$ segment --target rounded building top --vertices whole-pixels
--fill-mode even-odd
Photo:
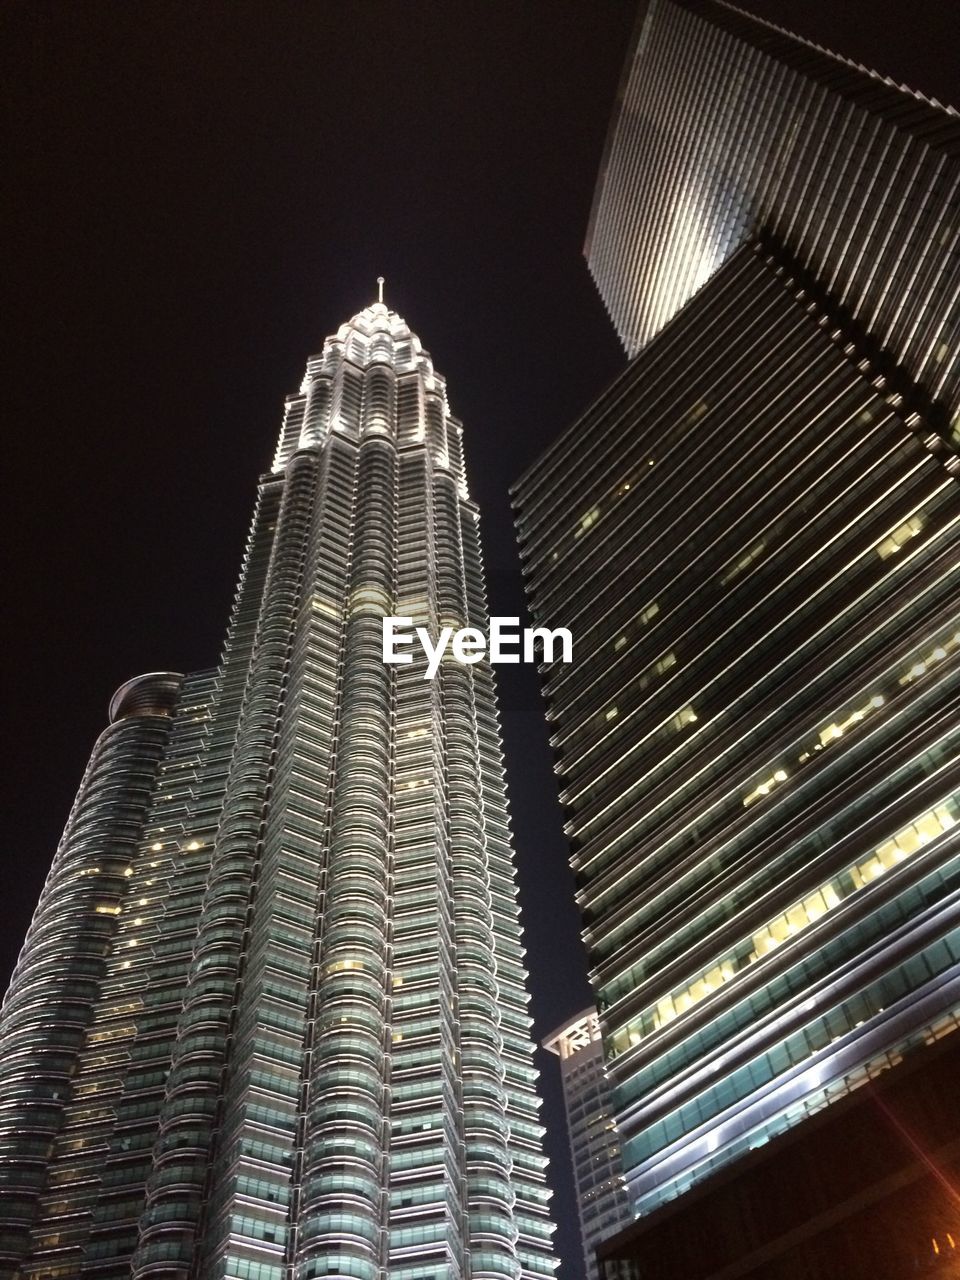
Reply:
[[[141,716],[169,716],[176,704],[184,677],[181,673],[163,672],[152,672],[135,677],[121,685],[112,698],[109,705],[109,719],[111,724],[125,718]]]

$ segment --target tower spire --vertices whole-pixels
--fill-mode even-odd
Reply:
[[[383,297],[383,289],[385,281],[383,276],[377,276],[378,296],[378,302],[382,304],[384,300]]]

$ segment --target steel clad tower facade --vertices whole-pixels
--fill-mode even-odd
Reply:
[[[301,393],[288,399],[273,468],[263,477],[221,665],[213,672],[145,676],[120,690],[87,772],[8,993],[0,1027],[0,1275],[282,1280],[337,1276],[358,1280],[519,1280],[553,1274],[551,1235],[493,677],[488,664],[444,663],[431,681],[422,654],[404,667],[382,663],[382,617],[402,614],[433,631],[487,623],[477,512],[467,493],[459,424],[450,414],[443,380],[403,320],[379,301],[360,312],[309,362]]]
[[[649,0],[640,15],[598,180],[586,259],[631,363],[513,487],[528,596],[536,625],[573,630],[576,662],[546,673],[544,688],[629,1194],[638,1222],[599,1250],[608,1275],[658,1280],[761,1276],[893,1280],[938,1265],[937,1249],[960,1242],[955,1186],[960,1113],[954,1090],[938,1098],[953,1115],[923,1113],[937,1092],[902,1082],[937,1076],[960,1031],[960,126],[957,113],[716,0]],[[877,1079],[886,1095],[918,1099],[898,1131],[873,1099]],[[878,1154],[892,1132],[897,1154]]]

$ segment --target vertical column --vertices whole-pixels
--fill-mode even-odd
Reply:
[[[446,739],[446,767],[456,946],[463,1122],[465,1142],[471,1276],[517,1277],[521,1273],[515,1250],[517,1232],[512,1216],[511,1165],[503,1083],[503,1046],[499,1024],[497,970],[482,794],[477,775],[482,766],[474,693],[474,668],[451,661],[443,664],[442,683]],[[451,473],[438,471],[433,484],[437,516],[437,582],[441,622],[462,626],[469,617],[456,482]]]
[[[377,1280],[383,1259],[385,1147],[385,1020],[390,881],[392,675],[382,660],[382,616],[393,609],[396,487],[396,457],[393,443],[372,436],[360,448],[353,560],[350,573],[330,849],[307,1099],[297,1247],[293,1270],[296,1280],[321,1275]]]
[[[390,1268],[411,1276],[462,1276],[465,1244],[464,1152],[460,1108],[450,851],[446,822],[447,787],[444,772],[444,736],[440,680],[425,680],[426,657],[417,645],[410,664],[397,667],[396,720],[395,847],[392,992],[390,1204]],[[398,612],[438,635],[436,538],[429,450],[423,444],[401,453],[398,547]]]
[[[306,1026],[315,973],[313,942],[317,925],[321,880],[326,859],[329,776],[336,720],[337,670],[340,655],[343,609],[330,604],[345,599],[355,483],[356,447],[335,436],[320,457],[320,472],[294,634],[285,660],[283,710],[272,750],[275,761],[268,800],[263,813],[263,834],[234,1018],[215,1157],[209,1179],[202,1276],[236,1275],[254,1260],[263,1279],[280,1275],[297,1221],[297,1149],[302,1062],[309,1049]]]
[[[317,481],[317,456],[299,453],[288,464],[267,579],[219,827],[174,1052],[138,1248],[131,1265],[134,1277],[187,1275],[203,1206],[210,1153],[219,1121],[228,1043],[261,850],[264,814],[272,782],[276,733],[284,701],[287,660],[299,602]]]

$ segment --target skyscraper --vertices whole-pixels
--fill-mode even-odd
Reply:
[[[542,1040],[543,1047],[558,1057],[563,1091],[585,1269],[588,1280],[596,1280],[598,1273],[595,1253],[598,1242],[632,1220],[633,1216],[624,1185],[620,1144],[613,1116],[611,1091],[604,1064],[598,1016],[593,1007],[582,1011]]]
[[[545,690],[632,1203],[650,1224],[683,1218],[684,1196],[697,1206],[673,1235],[697,1251],[696,1221],[706,1222],[704,1184],[745,1156],[960,1025],[960,587],[957,417],[960,404],[960,122],[956,114],[714,0],[651,0],[636,31],[598,185],[587,246],[589,264],[632,363],[514,487],[530,602],[537,624],[571,627],[576,662],[546,675]],[[804,1274],[869,1275],[834,1246],[832,1271],[807,1270],[783,1222],[763,1215],[763,1200],[715,1216],[738,1224],[737,1247],[766,1252],[767,1274]],[[903,1224],[885,1209],[871,1226],[885,1264],[897,1275],[958,1226],[937,1209]],[[628,1251],[651,1277],[670,1274],[670,1259],[641,1222]],[[743,1259],[723,1254],[721,1233],[680,1272],[705,1276]],[[954,1169],[960,1107],[951,1132],[941,1127],[928,1157]],[[933,1175],[906,1146],[901,1185]]]
[[[274,464],[262,480],[220,667],[194,675],[152,674],[129,682],[113,698],[109,725],[95,748],[9,989],[0,1026],[0,1274],[36,1277],[181,1276],[259,1280],[338,1276],[359,1280],[480,1277],[534,1280],[553,1271],[541,1138],[493,679],[488,664],[444,663],[435,680],[424,680],[425,656],[399,667],[381,661],[382,616],[397,613],[431,629],[487,623],[476,508],[468,496],[458,421],[450,414],[443,379],[403,320],[379,301],[361,311],[309,361],[300,394],[288,398]]]

